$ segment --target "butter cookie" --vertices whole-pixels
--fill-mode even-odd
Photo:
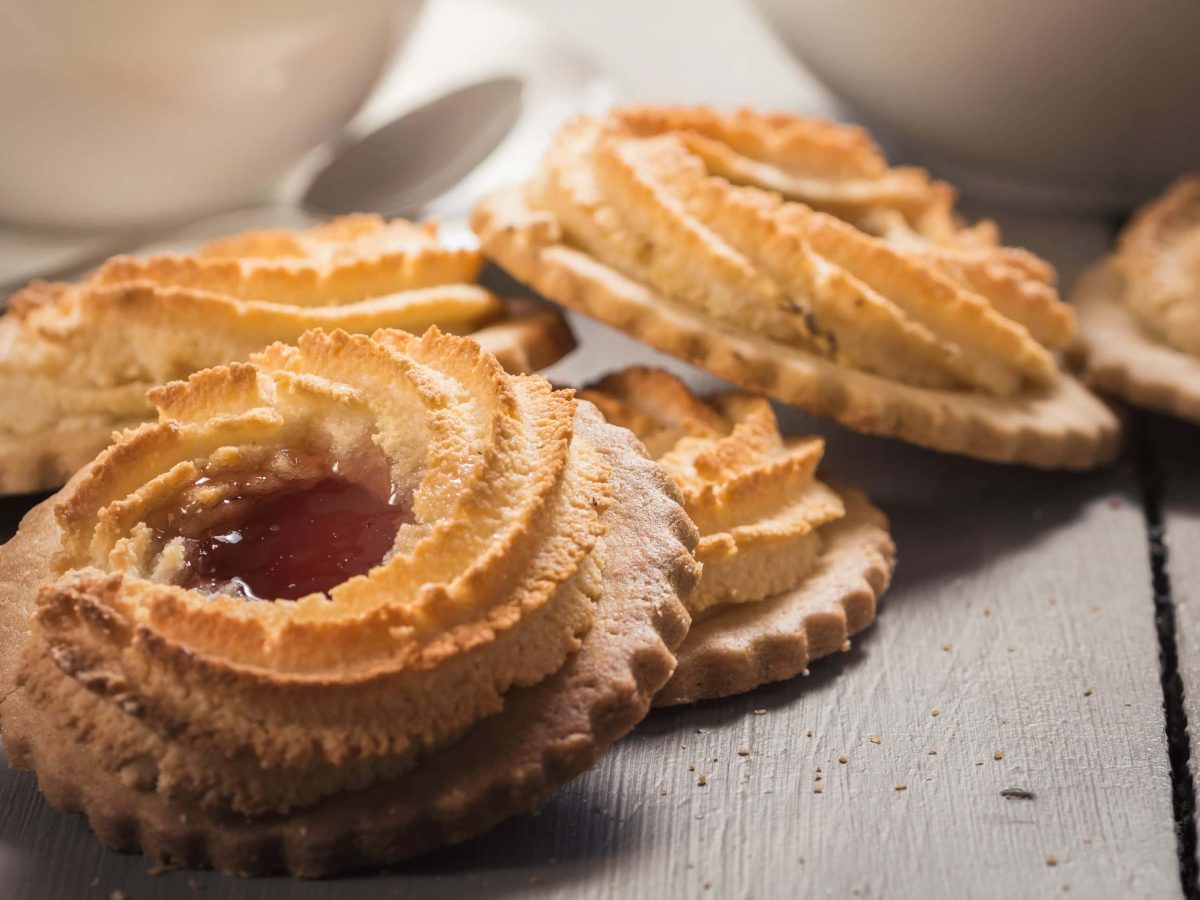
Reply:
[[[0,555],[0,722],[9,762],[34,771],[50,804],[84,814],[104,845],[146,852],[167,865],[209,865],[237,875],[284,871],[310,876],[391,862],[478,834],[511,813],[532,810],[638,722],[671,675],[689,620],[685,605],[698,579],[697,532],[680,506],[678,489],[626,430],[605,423],[595,408],[535,375],[510,375],[473,341],[431,330],[422,337],[387,329],[369,336],[309,331],[293,346],[274,344],[244,363],[209,369],[151,391],[159,419],[125,432],[56,495],[31,511]]]
[[[765,398],[734,391],[701,399],[666,371],[634,367],[608,376],[580,395],[592,401],[610,422],[632,429],[682,491],[685,509],[702,535],[696,556],[704,564],[700,583],[687,602],[694,624],[678,652],[679,668],[654,701],[661,706],[735,694],[805,672],[810,661],[848,648],[850,637],[873,622],[877,603],[890,581],[896,555],[884,515],[857,490],[831,486],[814,477],[824,451],[823,439],[781,437],[773,410]]]
[[[1116,395],[1130,402],[1200,423],[1200,172],[1180,179],[1161,197],[1144,207],[1121,233],[1116,253],[1081,276],[1071,296],[1081,322],[1080,351],[1087,381],[1098,390]]]
[[[1053,287],[1053,269],[1026,251],[1003,247],[992,223],[966,227],[953,212],[953,190],[916,169],[890,169],[861,129],[781,115],[637,108],[570,122],[560,131],[531,182],[484,198],[472,218],[486,255],[548,298],[615,326],[649,344],[746,388],[837,420],[852,428],[984,459],[1049,467],[1086,468],[1113,458],[1120,428],[1112,412],[1061,368],[1056,352],[1074,339],[1074,318]]]

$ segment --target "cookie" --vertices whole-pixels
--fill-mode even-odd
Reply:
[[[873,623],[878,602],[889,585],[895,562],[895,552],[885,516],[860,492],[850,488],[838,488],[846,511],[843,517],[822,528],[823,548],[815,567],[800,586],[752,604],[732,605],[694,624],[679,652],[675,675],[654,699],[657,706],[673,705],[741,693],[767,683],[784,680],[806,673],[810,662],[850,648],[849,638]]]
[[[921,175],[922,197],[854,204],[824,196],[825,212],[762,187],[766,172],[800,173],[837,182],[840,169],[853,168],[853,154],[836,142],[815,152],[796,136],[811,137],[803,119],[732,115],[720,139],[687,126],[649,125],[626,110],[602,120],[580,118],[563,127],[531,183],[485,197],[472,218],[486,255],[550,299],[593,316],[725,379],[867,432],[897,437],[928,447],[992,460],[1048,467],[1086,468],[1109,461],[1118,449],[1119,423],[1109,410],[1060,367],[1056,352],[1073,337],[1074,318],[1052,288],[1052,269],[1029,253],[997,245],[994,226],[962,226],[946,205],[947,188]],[[714,141],[747,161],[761,178],[729,181],[736,169],[715,162]],[[885,169],[874,178],[842,179],[851,196],[865,194],[864,183],[901,182]]]
[[[814,476],[825,449],[822,439],[783,437],[767,399],[734,391],[703,398],[692,394],[682,382],[665,371],[635,367],[610,375],[580,395],[594,402],[609,421],[631,429],[682,491],[684,507],[702,534],[696,555],[704,566],[699,586],[686,601],[694,623],[680,650],[678,670],[654,701],[661,706],[731,695],[805,672],[810,661],[849,647],[848,638],[874,621],[876,604],[890,581],[895,554],[885,518],[858,490],[831,487]]]
[[[637,723],[674,669],[674,652],[690,622],[684,603],[698,581],[697,534],[679,504],[678,490],[627,431],[605,424],[594,408],[534,376],[510,376],[471,341],[431,331],[421,338],[383,330],[372,337],[310,332],[294,347],[275,344],[246,364],[210,369],[152,392],[160,420],[129,431],[27,518],[0,554],[0,727],[11,764],[33,770],[52,805],[85,814],[101,842],[177,865],[212,865],[228,873],[321,875],[359,866],[389,864],[473,836],[513,813],[532,810]]]
[[[1076,284],[1071,298],[1078,313],[1082,330],[1079,351],[1088,383],[1100,391],[1113,394],[1131,403],[1200,422],[1200,173],[1180,179],[1161,197],[1141,210],[1122,232],[1116,253],[1083,275]]]
[[[0,327],[0,494],[19,493],[57,487],[110,442],[113,432],[142,422],[154,413],[145,396],[152,387],[210,366],[242,360],[276,340],[292,341],[313,326],[367,334],[382,326],[419,332],[434,324],[454,333],[479,332],[503,363],[523,372],[551,363],[574,347],[563,319],[526,301],[505,300],[473,283],[482,263],[477,251],[443,246],[433,224],[418,225],[363,215],[346,217],[306,232],[251,232],[214,241],[192,255],[113,259],[77,285],[35,282],[14,296]]]

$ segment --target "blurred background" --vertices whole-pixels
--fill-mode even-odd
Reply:
[[[257,225],[296,224],[350,207],[460,220],[480,191],[527,173],[554,127],[569,115],[626,99],[748,105],[861,121],[873,129],[895,160],[925,164],[963,188],[968,198],[1042,216],[1109,216],[1127,209],[1200,161],[1200,4],[1186,0],[1008,0],[1004,4],[939,0],[880,3],[863,0],[611,0],[589,3],[552,0],[359,0],[345,5],[316,0],[99,0],[0,0],[0,285],[16,282],[167,236],[168,242]],[[515,93],[495,88],[441,102],[446,93],[499,76],[517,79]],[[432,100],[425,116],[403,116]],[[362,148],[358,141],[393,123]]]

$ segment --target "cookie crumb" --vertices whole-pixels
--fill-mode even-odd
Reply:
[[[819,772],[814,775],[814,782],[820,782],[823,777]]]
[[[766,714],[767,710],[762,708],[754,709],[754,715],[761,716]]]
[[[1021,788],[1008,788],[1000,790],[1000,796],[1008,799],[1031,800],[1035,799],[1036,795],[1031,791]]]
[[[712,885],[711,880],[707,880],[703,882],[703,889],[707,890],[711,889]]]
[[[1083,696],[1088,697],[1093,695],[1094,691],[1093,687],[1086,687],[1083,692]]]
[[[845,764],[849,761],[845,754],[840,754],[837,761],[841,764]]]
[[[737,750],[738,755],[742,757],[747,757],[751,755],[751,749],[748,747],[742,747]]]
[[[699,786],[706,786],[708,782],[708,777],[706,773],[701,773],[698,777],[697,782]]]
[[[1007,652],[1011,653],[1015,652],[1016,648],[1014,645],[1008,645],[1007,650]]]
[[[933,708],[931,711],[931,716],[936,717],[940,716],[940,712],[941,712],[939,708]]]
[[[814,794],[819,794],[823,793],[823,786],[818,783],[814,784],[812,789]]]
[[[111,892],[109,896],[109,900],[127,900],[127,896],[121,889],[116,889]]]
[[[938,751],[934,748],[929,748],[926,754],[932,756],[937,755]]]
[[[1049,605],[1053,606],[1057,604],[1057,599],[1054,595],[1049,598]]]
[[[806,736],[808,737],[812,737],[813,735],[813,731],[811,728],[806,730]]]
[[[1003,753],[1000,749],[993,752],[993,760],[999,761],[1003,759]]]
[[[1051,853],[1046,855],[1045,861],[1046,865],[1052,867],[1057,866],[1058,862],[1057,857]]]
[[[689,764],[688,767],[688,771],[691,772],[695,772],[696,768],[694,764]]]
[[[907,790],[907,784],[903,782],[896,782],[895,787],[895,791],[903,791]]]
[[[881,743],[881,739],[878,735],[873,735],[869,737],[870,743],[877,745]]]
[[[982,615],[985,617],[990,617],[992,613],[991,607],[984,607],[982,610]]]
[[[667,796],[668,794],[668,789],[663,787],[660,791],[660,796]]]
[[[983,766],[985,761],[979,760],[975,762],[976,767],[977,766]]]
[[[945,652],[951,652],[953,646],[949,643],[944,643],[942,646],[942,650]]]

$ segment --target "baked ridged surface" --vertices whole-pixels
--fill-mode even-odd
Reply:
[[[1112,460],[1119,449],[1119,422],[1109,409],[1066,372],[1052,388],[1011,398],[915,387],[836,364],[820,356],[715,321],[632,280],[565,243],[553,216],[529,208],[517,189],[492,194],[477,207],[473,221],[487,255],[547,297],[622,330],[653,347],[701,367],[746,389],[762,392],[816,414],[829,416],[856,430],[901,438],[926,447],[999,462],[1019,463],[1048,468],[1091,468]]]
[[[857,490],[841,489],[847,515],[822,527],[823,548],[814,571],[795,589],[755,603],[727,606],[694,624],[678,653],[678,669],[655,699],[655,705],[666,706],[731,695],[804,673],[811,661],[848,649],[850,637],[874,622],[877,602],[888,587],[895,562],[895,548],[888,531],[886,517]]]
[[[811,660],[848,648],[848,638],[874,621],[876,604],[890,582],[896,556],[885,516],[858,490],[832,488],[815,476],[824,452],[824,440],[816,437],[783,437],[770,402],[760,396],[731,391],[705,396],[693,394],[682,381],[664,370],[633,367],[610,374],[582,392],[612,422],[632,429],[683,492],[684,507],[701,532],[697,556],[704,566],[699,586],[687,602],[694,619],[674,677],[655,700],[660,706],[728,696],[803,673]]]
[[[45,572],[30,564],[51,554],[61,538],[48,501],[29,514],[16,537],[0,553],[1,590],[0,621],[6,641],[0,660],[1,717],[7,755],[14,766],[34,769],[49,801],[63,810],[83,812],[105,845],[142,851],[168,864],[213,866],[229,873],[258,874],[281,871],[313,877],[355,867],[395,862],[439,845],[465,840],[512,813],[533,809],[559,785],[585,770],[609,744],[634,726],[674,669],[673,649],[683,638],[689,621],[679,597],[691,590],[699,573],[691,553],[697,535],[678,504],[678,493],[659,468],[644,457],[628,433],[600,423],[594,411],[584,408],[578,415],[577,429],[612,462],[615,503],[605,514],[608,526],[603,552],[615,561],[597,605],[595,623],[566,665],[536,686],[511,690],[503,711],[479,724],[463,738],[428,757],[403,776],[359,792],[342,794],[286,816],[249,821],[215,815],[197,807],[164,803],[157,795],[133,790],[96,766],[86,747],[49,728],[14,680],[15,657],[32,611],[34,589]]]

